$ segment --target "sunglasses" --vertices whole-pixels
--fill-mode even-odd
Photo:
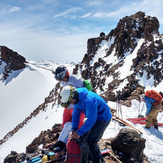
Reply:
[[[61,81],[62,79],[62,77],[60,76],[55,76],[55,78],[57,81]]]
[[[70,101],[66,102],[68,103],[61,103],[61,106],[65,108],[68,108],[70,104]]]
[[[64,71],[62,72],[61,72],[55,75],[55,79],[59,81],[63,80],[62,79],[65,75],[65,71]]]

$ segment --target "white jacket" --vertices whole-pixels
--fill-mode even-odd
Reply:
[[[69,77],[68,81],[66,82],[61,81],[61,84],[64,86],[70,85],[76,88],[79,88],[84,87],[84,79],[72,74],[70,74]]]

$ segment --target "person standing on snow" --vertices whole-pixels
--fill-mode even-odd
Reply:
[[[155,127],[158,131],[158,124],[157,117],[159,113],[162,109],[162,96],[157,92],[153,90],[149,90],[144,93],[146,94],[141,95],[142,100],[146,103],[147,110],[145,114],[146,116],[146,123],[145,128],[149,128],[148,129],[151,127],[151,123],[153,123],[154,129]]]
[[[74,87],[70,86],[65,86],[62,90],[60,96],[61,94],[61,102],[62,100],[61,106],[63,106],[73,104],[74,108],[72,118],[72,131],[69,136],[72,139],[76,139],[80,146],[82,154],[85,152],[84,149],[84,144],[85,140],[88,145],[92,158],[93,163],[99,163],[103,161],[99,148],[97,143],[101,138],[105,130],[109,124],[112,117],[112,115],[109,107],[103,98],[101,97],[97,94],[91,91],[89,91],[85,88],[79,88],[75,89]],[[80,116],[81,112],[85,112],[84,113],[87,118],[85,122],[81,127],[79,130],[78,128]]]
[[[68,69],[64,66],[58,66],[55,71],[55,79],[60,82],[63,86],[70,85],[76,88],[85,87],[89,90],[91,91],[92,90],[92,86],[90,85],[89,81],[85,80],[74,75],[69,73]],[[55,143],[53,142],[45,145],[44,148],[55,148],[59,147],[61,151],[62,150],[64,149],[68,139],[68,135],[71,130],[72,124],[72,117],[73,107],[72,105],[68,107],[66,105],[65,107],[63,115],[62,130],[62,131],[59,137],[57,142]],[[85,116],[83,112],[81,112],[80,119],[79,128],[83,125]]]

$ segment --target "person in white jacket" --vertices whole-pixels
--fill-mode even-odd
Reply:
[[[75,75],[69,73],[68,69],[64,66],[58,66],[55,71],[55,79],[60,82],[62,82],[60,83],[64,86],[70,85],[76,88],[86,87],[90,92],[92,89],[92,87],[89,81],[79,77]]]

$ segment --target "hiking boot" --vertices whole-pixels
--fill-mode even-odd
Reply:
[[[53,149],[55,151],[53,152],[58,152],[62,151],[60,147],[57,147]]]
[[[158,125],[157,125],[155,126],[153,127],[158,130]]]
[[[58,141],[53,145],[48,148],[52,150],[55,148],[59,147],[61,150],[61,151],[65,149],[66,144],[65,143],[61,141]]]

